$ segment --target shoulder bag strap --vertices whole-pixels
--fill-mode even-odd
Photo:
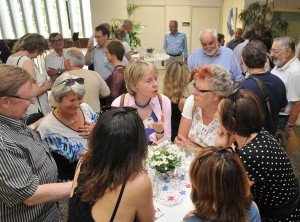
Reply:
[[[271,113],[271,109],[269,99],[269,95],[267,90],[265,86],[262,81],[254,77],[253,78],[256,82],[260,88],[263,93],[264,97],[268,110],[270,118],[270,126],[273,133],[275,131],[275,127],[273,118]]]
[[[158,98],[161,109],[163,112],[162,99],[161,94],[158,94]]]
[[[20,59],[24,56],[20,56],[18,60],[17,61],[16,67],[17,66],[18,66]]]
[[[121,95],[120,102],[119,106],[122,107],[124,107],[124,102],[126,94],[127,93],[125,93]]]

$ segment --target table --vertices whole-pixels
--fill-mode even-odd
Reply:
[[[178,168],[176,174],[166,175],[159,174],[153,169],[148,169],[148,174],[150,178],[153,185],[154,201],[154,205],[156,210],[158,209],[162,211],[157,213],[155,215],[157,218],[156,222],[182,221],[184,217],[189,211],[194,210],[194,206],[190,198],[191,189],[191,185],[190,181],[188,177],[188,172],[190,164],[194,158],[194,153],[186,155],[182,165]],[[183,176],[177,176],[180,175],[185,175]],[[181,200],[182,202],[178,204]],[[173,205],[175,206],[168,206]]]
[[[171,57],[167,54],[163,54],[158,56],[152,57],[144,57],[144,60],[150,62],[156,62],[168,60]],[[141,54],[132,54],[131,57],[135,59],[141,58],[140,55]]]

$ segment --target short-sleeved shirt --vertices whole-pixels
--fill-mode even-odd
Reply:
[[[278,77],[268,72],[265,73],[261,74],[251,74],[246,80],[242,82],[237,86],[238,88],[243,87],[244,87],[250,90],[256,94],[259,98],[261,102],[264,114],[264,128],[268,130],[270,132],[271,127],[270,126],[270,117],[269,113],[263,93],[256,81],[252,78],[254,77],[262,81],[266,88],[269,94],[269,99],[272,116],[274,124],[276,127],[278,117],[279,115],[280,109],[285,107],[287,104],[286,91],[285,86],[281,79]]]
[[[217,54],[213,57],[211,57],[204,53],[204,52],[203,48],[196,49],[190,56],[188,60],[188,65],[190,70],[196,68],[201,67],[206,65],[217,64],[223,67],[229,71],[232,74],[234,83],[235,82],[240,82],[244,80],[239,63],[236,58],[234,53],[232,50],[225,47],[220,46],[220,50],[218,54]]]
[[[202,108],[196,107],[195,111],[193,114],[194,102],[194,96],[192,95],[187,98],[187,99],[184,105],[182,116],[192,121],[192,125],[188,135],[188,137],[191,141],[196,143],[203,147],[216,145],[215,144],[216,131],[219,127],[219,123],[217,119],[215,117],[209,125],[205,125],[203,122],[202,112]]]
[[[78,156],[81,154],[88,148],[88,139],[83,138],[79,135],[81,132],[73,130],[57,119],[57,117],[51,111],[40,124],[38,130],[40,134],[42,139],[48,144],[50,151],[55,153],[56,160],[58,167],[59,179],[72,179],[75,171],[72,166],[76,165],[80,157]],[[83,103],[79,106],[84,116],[85,121],[91,122],[95,124],[97,120],[97,115],[87,104]],[[69,175],[69,173],[65,173],[66,171],[60,167],[64,165],[66,169],[69,166],[73,169],[69,171],[73,175]],[[70,164],[66,166],[63,160],[67,160]],[[61,156],[63,158],[58,158]]]
[[[28,206],[24,204],[24,201],[31,197],[36,192],[39,185],[57,182],[57,170],[55,162],[51,155],[47,146],[40,138],[37,133],[26,126],[25,121],[16,120],[0,115],[0,133],[1,137],[0,144],[0,221],[11,222],[45,221],[52,222],[63,221],[61,213],[56,203],[45,203],[32,206]]]
[[[114,68],[112,64],[107,60],[106,54],[104,49],[97,45],[91,53],[91,63],[95,64],[94,65],[94,71],[95,71],[100,75],[101,75],[105,81],[112,72]]]
[[[278,68],[276,65],[271,71],[271,73],[279,77],[284,83],[286,88],[288,104],[284,112],[281,112],[280,115],[289,115],[291,110],[292,102],[300,101],[300,89],[299,85],[300,81],[300,62],[297,57],[295,57],[292,59],[286,64],[281,68]]]
[[[47,72],[49,68],[60,69],[61,69],[61,70],[65,68],[64,65],[64,58],[62,54],[62,56],[58,56],[56,52],[54,51],[53,51],[45,57],[45,68]]]
[[[262,129],[254,139],[253,139],[240,150],[237,153],[245,167],[250,181],[255,181],[254,185],[251,186],[251,190],[254,200],[260,209],[267,208],[277,207],[286,203],[296,194],[298,187],[297,179],[293,171],[289,158],[284,150],[268,132]],[[298,207],[287,216],[284,221],[295,221],[300,218],[300,202],[299,200]],[[263,215],[260,216],[264,219]]]

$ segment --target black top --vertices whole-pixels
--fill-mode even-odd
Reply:
[[[70,198],[69,203],[69,207],[68,222],[94,222],[94,220],[91,213],[92,208],[94,204],[93,202],[82,202],[81,198],[82,194],[82,192],[80,192],[79,188],[85,181],[85,180],[80,173],[77,180],[78,184],[77,186],[74,190],[73,196]],[[120,203],[125,187],[126,183],[125,179],[122,184],[122,185],[118,199],[111,217],[110,222],[113,222]]]
[[[177,136],[180,122],[181,118],[181,113],[178,107],[178,103],[173,103],[172,101],[171,105],[171,109],[172,113],[171,118],[171,141],[174,141],[175,137]]]
[[[237,153],[245,167],[250,181],[255,181],[254,185],[251,188],[251,192],[256,203],[260,211],[262,221],[271,221],[267,218],[274,216],[276,212],[278,215],[274,221],[283,221],[278,218],[284,218],[284,221],[298,221],[300,217],[300,204],[297,179],[293,171],[289,158],[284,150],[268,132],[264,130],[261,130],[256,137],[247,144],[239,151]],[[274,213],[270,213],[273,215],[268,215],[273,208]]]

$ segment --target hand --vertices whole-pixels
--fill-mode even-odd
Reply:
[[[284,131],[285,133],[285,135],[287,139],[291,137],[293,132],[293,127],[285,127]]]
[[[93,43],[94,42],[90,42],[87,46],[87,51],[89,52],[93,51],[93,50],[95,47]]]
[[[232,134],[228,133],[222,126],[218,128],[216,132],[215,145],[219,147],[226,147],[231,145],[230,142],[231,135]]]
[[[156,122],[153,123],[148,127],[153,129],[157,132],[163,132],[164,130],[164,117],[165,116],[161,115],[161,119]]]
[[[194,143],[187,138],[184,137],[180,135],[178,135],[175,139],[174,141],[176,145],[177,144],[180,147],[186,150],[187,151],[193,151],[194,149],[195,148],[196,148]]]
[[[51,82],[49,81],[47,81],[45,82],[40,86],[46,89],[46,91],[51,90]]]
[[[79,128],[79,132],[80,131],[82,132],[78,135],[81,136],[83,138],[87,139],[92,131],[94,127],[94,124],[91,122],[85,121],[85,125],[84,126],[80,126]]]
[[[54,80],[57,78],[54,79],[52,78],[57,77],[58,71],[57,69],[50,67],[49,66],[47,72],[49,77],[52,77],[50,78]]]

